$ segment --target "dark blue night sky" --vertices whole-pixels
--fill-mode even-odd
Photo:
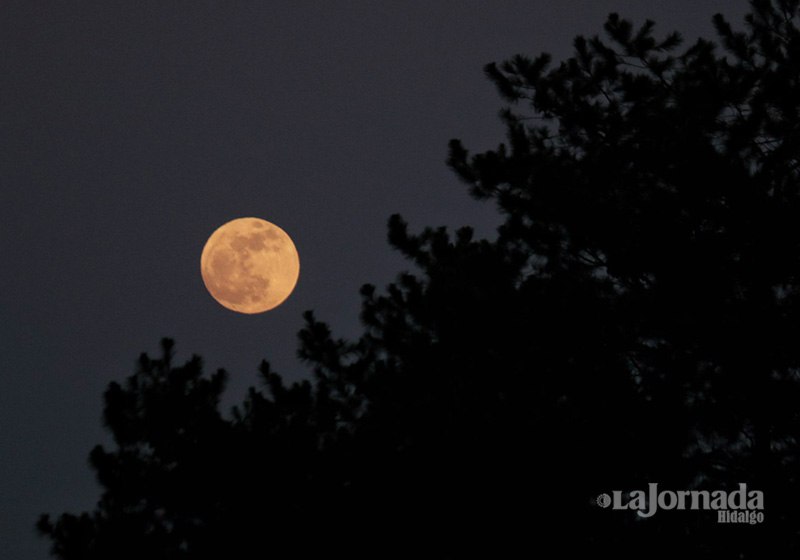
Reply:
[[[289,381],[309,375],[294,354],[303,311],[311,309],[344,337],[357,332],[360,284],[385,284],[408,265],[386,244],[386,221],[392,213],[401,213],[413,227],[474,225],[479,235],[491,236],[499,220],[492,207],[473,201],[445,164],[448,140],[458,137],[473,150],[492,149],[504,136],[497,114],[503,104],[481,68],[519,53],[552,52],[556,61],[570,54],[574,35],[597,33],[611,10],[637,21],[653,18],[662,33],[677,29],[689,39],[711,32],[710,17],[718,11],[738,22],[747,2],[723,0],[536,1],[379,3],[375,2],[55,2],[20,0],[3,3],[0,20],[0,129],[0,316],[0,548],[5,559],[45,559],[49,543],[35,535],[34,524],[39,513],[90,510],[99,494],[86,460],[90,448],[107,439],[101,424],[102,392],[109,382],[130,375],[140,352],[156,352],[161,336],[175,338],[179,360],[198,352],[210,370],[224,366],[231,374],[228,396],[232,404],[257,380],[256,367],[265,358]],[[208,296],[199,274],[200,251],[211,232],[225,221],[242,216],[258,216],[282,226],[296,242],[302,263],[298,288],[287,302],[266,315],[244,316],[225,310]]]

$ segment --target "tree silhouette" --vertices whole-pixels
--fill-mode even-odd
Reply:
[[[390,218],[389,241],[416,267],[381,291],[367,284],[362,290],[363,335],[352,341],[339,339],[309,312],[298,355],[314,369],[314,381],[288,386],[263,362],[264,390],[253,389],[229,419],[217,411],[225,372],[203,377],[199,358],[176,368],[168,340],[158,361],[142,356],[139,371],[122,386],[113,383],[106,393],[106,420],[117,448],[95,448],[90,459],[105,490],[95,512],[39,521],[58,558],[215,558],[259,551],[281,559],[345,555],[354,558],[504,558],[551,549],[583,554],[607,548],[619,557],[671,557],[689,550],[699,558],[787,558],[800,550],[798,462],[800,383],[800,199],[798,173],[800,98],[800,0],[753,0],[744,31],[735,31],[720,14],[713,19],[721,46],[702,39],[682,51],[678,33],[657,38],[650,20],[639,28],[612,13],[605,24],[607,39],[576,37],[574,56],[554,67],[546,54],[533,59],[520,56],[485,70],[512,107],[502,111],[509,140],[492,151],[471,156],[458,141],[451,142],[449,163],[477,199],[493,201],[505,219],[494,241],[473,239],[472,230],[428,229],[413,235],[399,216]],[[652,481],[667,489],[733,489],[742,482],[765,493],[764,524],[718,525],[713,511],[660,512],[651,518],[598,508],[592,499],[602,492],[642,489]]]

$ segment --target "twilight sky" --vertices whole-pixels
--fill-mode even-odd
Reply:
[[[689,40],[711,33],[710,16],[722,11],[737,25],[746,7],[745,0],[623,0],[370,2],[116,1],[59,2],[9,0],[0,9],[0,275],[0,543],[4,558],[44,560],[49,543],[36,537],[33,526],[39,513],[90,510],[100,494],[86,460],[91,446],[108,440],[101,426],[102,393],[109,382],[133,374],[136,357],[144,351],[157,355],[160,337],[175,338],[178,362],[197,352],[211,371],[223,366],[231,374],[226,407],[240,400],[246,388],[257,383],[257,364],[265,358],[290,381],[308,375],[294,355],[302,311],[312,309],[344,337],[358,333],[359,286],[367,282],[382,286],[407,265],[385,243],[388,215],[399,211],[416,231],[427,225],[473,225],[480,235],[491,236],[499,220],[492,207],[473,201],[444,163],[448,139],[459,138],[474,152],[493,147],[504,138],[497,115],[503,104],[482,72],[482,65],[521,53],[551,52],[557,61],[569,55],[574,35],[599,33],[607,12],[615,11],[639,23],[654,18],[660,34],[677,29]],[[300,251],[301,271],[297,289],[285,304],[266,314],[245,317],[222,308],[206,292],[199,273],[200,252],[208,236],[223,222],[240,216],[260,216],[288,231]]]

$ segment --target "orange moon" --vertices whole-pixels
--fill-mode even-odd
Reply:
[[[213,232],[204,246],[201,257],[201,273],[205,286],[213,298],[224,307],[237,312],[247,314],[261,313],[273,309],[285,301],[295,288],[299,275],[299,256],[295,246],[288,234],[279,227],[265,220],[246,216],[227,222]]]

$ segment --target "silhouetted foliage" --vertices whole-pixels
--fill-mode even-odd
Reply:
[[[280,558],[308,558],[321,554],[362,558],[506,558],[559,548],[562,554],[594,554],[602,546],[618,557],[673,557],[686,551],[699,558],[790,558],[800,551],[800,486],[798,482],[800,421],[800,195],[799,191],[800,43],[798,0],[753,0],[744,31],[735,31],[721,15],[713,18],[721,46],[702,39],[681,52],[678,34],[657,38],[652,21],[638,27],[612,13],[605,25],[607,39],[577,37],[574,57],[554,67],[547,55],[488,65],[486,72],[512,106],[502,112],[509,140],[495,150],[473,156],[457,141],[451,142],[449,163],[478,199],[493,200],[505,219],[495,241],[475,240],[469,227],[450,234],[443,227],[412,234],[399,216],[390,218],[389,241],[416,267],[382,291],[368,285],[362,288],[364,333],[356,341],[340,340],[309,312],[298,355],[314,369],[314,381],[287,386],[263,363],[264,390],[254,390],[229,419],[217,412],[225,374],[203,377],[197,357],[181,367],[171,365],[169,341],[160,360],[141,359],[139,373],[106,391],[106,422],[115,439],[115,450],[94,449],[90,460],[105,491],[94,513],[41,519],[38,528],[52,539],[54,554],[62,559],[231,557],[253,550]],[[718,525],[713,511],[662,512],[643,520],[630,511],[601,510],[592,499],[603,491],[644,489],[650,481],[666,489],[733,489],[742,481],[766,494],[763,525]]]

